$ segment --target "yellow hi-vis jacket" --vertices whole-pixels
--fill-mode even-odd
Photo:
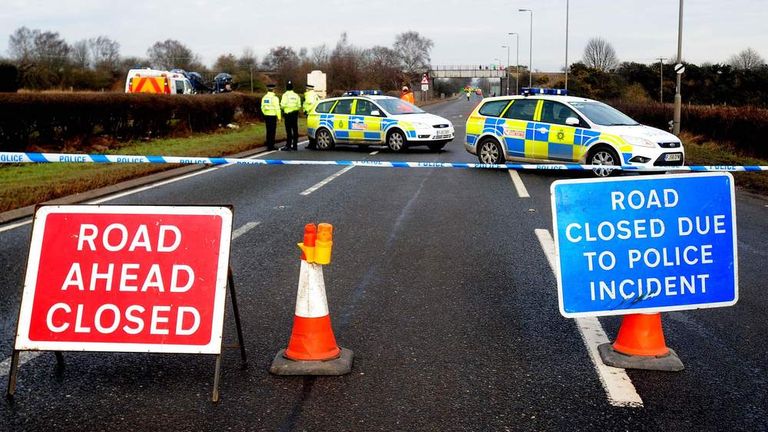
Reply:
[[[261,104],[261,109],[264,116],[276,116],[279,121],[281,118],[281,111],[279,99],[273,91],[269,91],[262,97]]]
[[[310,113],[311,111],[319,101],[320,99],[319,95],[313,90],[307,90],[304,95],[303,109],[306,114]]]
[[[300,96],[293,91],[288,89],[283,95],[280,102],[280,105],[284,112],[287,114],[297,111],[301,109],[301,100]]]

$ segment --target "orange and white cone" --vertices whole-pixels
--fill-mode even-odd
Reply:
[[[680,371],[685,368],[676,353],[666,346],[663,331],[660,312],[651,314],[630,314],[624,316],[615,343],[611,344],[602,344],[597,348],[605,365],[622,368],[673,371]]]
[[[317,230],[313,224],[305,225],[304,242],[299,244],[302,251],[302,256],[293,328],[287,348],[277,353],[269,372],[280,375],[342,375],[351,371],[353,353],[349,350],[338,347],[333,333],[328,306],[322,269],[322,265],[330,263],[332,243],[332,226],[328,224],[320,224]]]

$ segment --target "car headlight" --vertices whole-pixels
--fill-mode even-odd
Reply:
[[[626,136],[622,135],[621,138],[625,140],[628,143],[632,145],[643,147],[655,148],[657,147],[657,143],[646,138],[635,136]]]

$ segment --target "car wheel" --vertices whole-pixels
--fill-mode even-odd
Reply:
[[[495,139],[487,138],[479,142],[477,154],[481,163],[488,164],[501,164],[505,162],[503,152],[499,144]]]
[[[396,131],[392,131],[387,138],[387,145],[390,150],[396,152],[400,152],[404,150],[406,146],[406,141],[405,137],[402,132]]]
[[[438,142],[440,143],[432,143],[428,144],[428,148],[432,151],[433,151],[437,152],[442,150],[446,144],[447,143]]]
[[[334,141],[332,136],[327,129],[322,129],[316,132],[316,141],[317,141],[316,145],[318,149],[323,150],[329,150],[333,149],[334,145]]]
[[[620,160],[618,154],[613,149],[606,147],[602,147],[595,150],[590,156],[588,160],[590,165],[620,166]],[[621,170],[606,168],[594,168],[593,171],[594,175],[598,177],[606,177],[618,174]]]

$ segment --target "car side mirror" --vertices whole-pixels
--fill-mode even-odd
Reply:
[[[378,110],[372,110],[370,114],[372,116],[381,116],[381,112]]]
[[[576,126],[580,124],[580,122],[578,118],[573,117],[569,117],[565,120],[565,124],[571,126]]]

